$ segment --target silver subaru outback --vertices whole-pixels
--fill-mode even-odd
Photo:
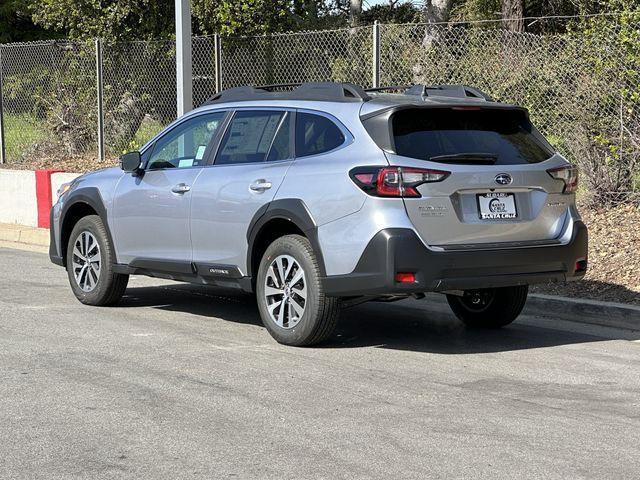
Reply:
[[[50,260],[66,268],[72,290],[81,302],[92,305],[115,305],[125,291],[130,273],[237,289],[255,293],[264,326],[279,343],[311,346],[331,336],[342,306],[370,300],[394,300],[436,291],[445,294],[456,317],[471,327],[497,328],[511,323],[524,307],[530,283],[580,279],[587,270],[587,230],[576,209],[577,170],[534,129],[524,108],[494,101],[481,91],[462,85],[394,87],[365,90],[348,83],[307,83],[294,89],[241,87],[222,91],[199,108],[173,122],[140,150],[121,156],[121,166],[87,174],[64,186],[52,212]]]

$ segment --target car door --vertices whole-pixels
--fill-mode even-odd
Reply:
[[[144,153],[147,160],[142,173],[138,175],[124,175],[117,185],[114,197],[112,222],[118,258],[122,262],[153,270],[172,271],[187,273],[191,272],[191,241],[189,223],[190,206],[192,199],[191,190],[204,165],[212,154],[216,137],[228,112],[216,111],[189,117],[158,138]]]
[[[294,110],[268,108],[270,109],[240,109],[235,112],[224,135],[212,166],[206,167],[198,178],[192,191],[191,222],[193,249],[193,260],[199,271],[220,272],[221,276],[246,275],[247,229],[257,211],[272,200],[293,160]]]

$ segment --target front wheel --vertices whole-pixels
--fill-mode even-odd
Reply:
[[[447,299],[450,306],[457,318],[470,327],[481,328],[500,328],[513,322],[521,312],[526,302],[528,291],[528,285],[508,287],[472,290],[465,291],[462,296],[448,294]]]
[[[73,292],[80,302],[89,305],[100,306],[111,305],[117,302],[125,292],[128,282],[128,275],[120,274],[113,272],[113,265],[115,261],[115,255],[104,225],[99,216],[95,215],[90,215],[80,219],[72,230],[67,247],[66,264],[69,281]]]
[[[266,249],[260,264],[256,284],[257,301],[263,323],[275,340],[283,344],[295,346],[307,346],[319,343],[330,337],[334,330],[339,316],[339,299],[325,296],[321,282],[321,275],[316,257],[307,238],[299,235],[287,235],[277,239]]]

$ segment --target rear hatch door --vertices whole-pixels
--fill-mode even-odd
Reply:
[[[532,126],[525,110],[517,108],[455,107],[419,107],[399,110],[390,117],[393,153],[386,153],[390,165],[434,169],[452,172],[445,180],[435,183],[425,183],[417,188],[422,198],[404,198],[405,206],[412,223],[426,244],[448,248],[476,247],[497,244],[520,244],[553,243],[561,234],[568,214],[569,202],[563,192],[564,183],[553,178],[547,173],[548,169],[567,164]]]

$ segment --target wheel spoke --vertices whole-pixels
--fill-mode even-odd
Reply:
[[[82,258],[83,256],[78,247],[78,246],[77,242],[73,250],[73,255],[77,257]]]
[[[292,288],[292,292],[293,292],[298,296],[305,300],[307,299],[306,285],[302,285],[304,286],[301,288]]]
[[[279,288],[275,288],[270,286],[266,286],[265,289],[265,295],[268,297],[278,295],[282,296],[283,294],[284,296],[284,290]]]
[[[285,281],[284,267],[282,262],[283,258],[284,257],[278,257],[276,260],[276,266],[280,280],[279,286],[280,284],[280,286],[284,285]]]
[[[270,314],[273,315],[274,310],[281,304],[282,304],[282,300],[280,300],[268,305],[268,309]]]
[[[296,273],[292,279],[290,283],[290,285],[294,286],[295,285],[304,277],[304,271],[301,269],[303,268],[299,268]]]
[[[89,236],[87,232],[83,232],[84,244],[84,249],[83,254],[86,256],[88,254],[89,248]]]
[[[284,280],[285,284],[288,278],[291,271],[295,264],[297,267],[297,263],[295,261],[292,257],[286,257],[287,262],[287,266],[286,270],[284,274]]]
[[[85,285],[87,290],[93,289],[94,283],[92,272],[93,271],[89,268],[88,268],[85,275]]]
[[[288,303],[292,306],[296,313],[299,319],[300,318],[301,318],[304,312],[304,307],[299,304],[298,303],[294,298],[290,298]]]
[[[288,308],[288,322],[289,326],[292,326],[294,317],[294,311],[292,303],[292,302],[291,298],[287,304]]]
[[[287,300],[285,299],[281,302],[281,306],[278,313],[277,322],[279,326],[284,326],[284,313],[287,307]]]
[[[266,279],[268,283],[269,278],[272,282],[275,288],[281,288],[283,287],[282,283],[279,282],[279,280],[276,275],[272,265],[268,268]]]
[[[78,285],[82,287],[82,278],[83,274],[86,269],[85,268],[86,265],[82,265],[81,267],[80,265],[79,271],[76,271],[75,276]]]

